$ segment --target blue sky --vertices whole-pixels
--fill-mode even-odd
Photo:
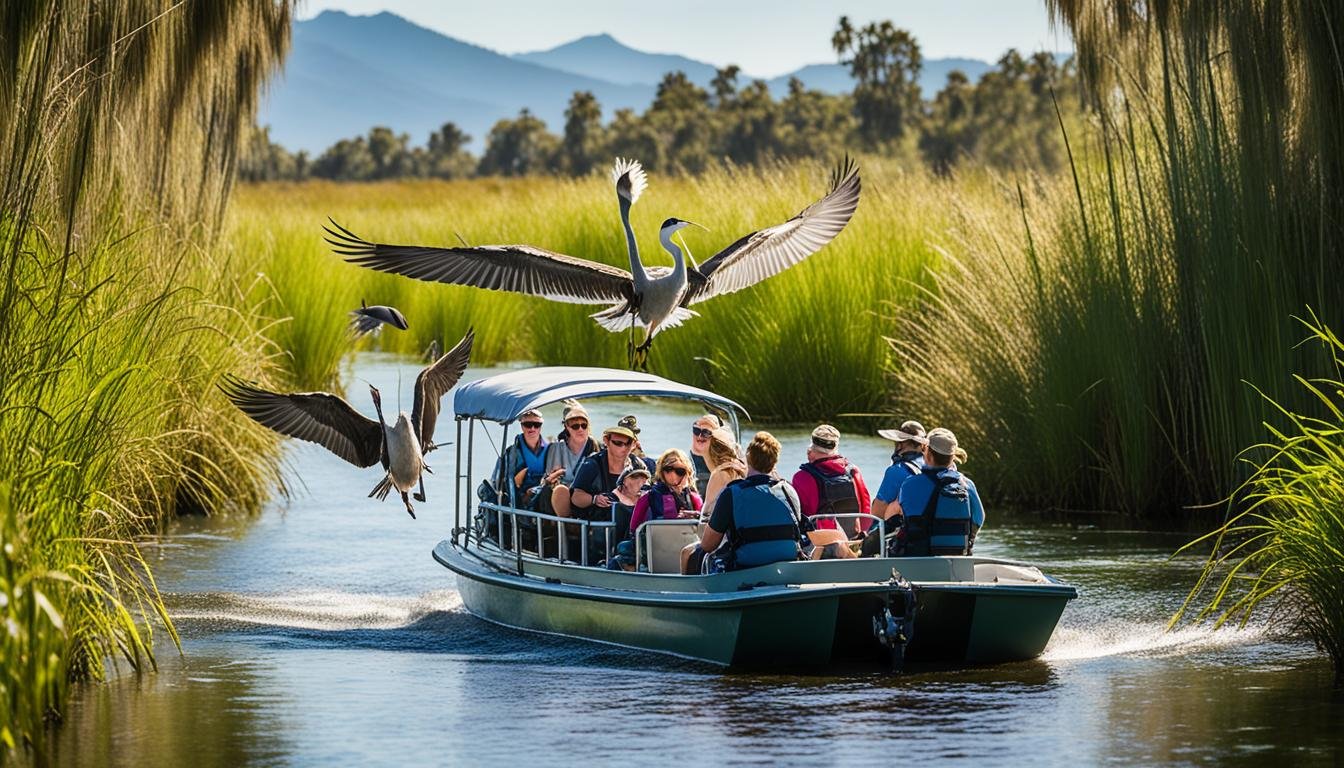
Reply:
[[[958,56],[994,61],[1007,49],[1067,51],[1073,48],[1067,37],[1052,32],[1042,0],[844,0],[835,3],[800,0],[680,0],[674,4],[612,0],[492,0],[488,2],[445,2],[441,0],[308,0],[301,16],[306,19],[330,8],[363,15],[388,10],[436,31],[508,54],[550,48],[584,35],[608,32],[624,43],[643,51],[677,53],[720,66],[735,63],[752,76],[769,77],[785,74],[805,64],[835,62],[829,42],[839,17],[846,14],[857,24],[886,18],[914,33],[928,59]]]

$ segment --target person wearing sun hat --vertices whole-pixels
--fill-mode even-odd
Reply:
[[[521,430],[504,454],[504,466],[514,491],[513,504],[520,508],[530,508],[545,476],[544,460],[548,445],[542,433],[544,418],[538,410],[530,409],[518,417]]]
[[[888,517],[888,506],[896,501],[901,484],[907,479],[918,474],[924,466],[923,451],[927,439],[924,427],[918,421],[908,420],[901,424],[899,429],[878,429],[879,436],[892,441],[896,444],[892,459],[892,465],[887,468],[872,504],[871,514],[884,519]]]
[[[945,428],[936,428],[928,433],[924,453],[925,465],[917,475],[906,480],[901,486],[895,507],[903,512],[899,531],[888,554],[900,556],[972,555],[975,539],[985,520],[984,509],[974,483],[959,471],[953,462],[965,462],[966,454],[960,447],[954,433]]]
[[[570,489],[579,466],[586,457],[599,449],[598,443],[590,435],[590,423],[588,412],[578,400],[565,400],[561,418],[563,427],[554,441],[550,443],[545,456],[545,473],[535,507],[537,511],[569,517],[570,505]]]

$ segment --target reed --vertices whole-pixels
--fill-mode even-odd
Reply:
[[[1215,616],[1215,626],[1237,621],[1243,625],[1257,613],[1268,613],[1292,630],[1304,630],[1333,660],[1337,686],[1344,686],[1344,565],[1344,437],[1344,341],[1314,319],[1306,324],[1314,339],[1333,357],[1335,372],[1332,378],[1294,377],[1297,383],[1317,405],[1324,418],[1293,412],[1266,398],[1288,425],[1284,430],[1268,425],[1272,441],[1249,448],[1244,458],[1255,470],[1245,485],[1233,496],[1237,503],[1227,521],[1215,531],[1188,544],[1182,551],[1212,546],[1203,571],[1171,625],[1189,617],[1197,621]]]
[[[252,118],[258,85],[287,45],[291,3],[268,0],[175,3],[135,0],[119,3],[8,3],[0,13],[0,338],[0,464],[6,471],[0,494],[0,534],[5,554],[0,586],[7,632],[0,649],[0,760],[42,750],[42,724],[58,720],[70,678],[99,678],[108,660],[151,666],[156,634],[176,636],[135,540],[181,509],[214,510],[255,505],[278,479],[267,461],[274,442],[212,396],[213,381],[225,369],[260,375],[272,350],[260,332],[266,317],[252,311],[209,244],[231,185],[236,138]]]
[[[540,178],[350,184],[270,184],[242,187],[231,213],[228,241],[250,270],[265,275],[275,298],[269,307],[296,381],[313,387],[330,380],[342,354],[344,314],[362,299],[400,307],[412,326],[407,334],[385,328],[369,346],[415,354],[435,338],[449,346],[471,324],[477,328],[476,364],[525,359],[536,363],[626,366],[626,338],[603,331],[586,316],[597,309],[415,281],[368,271],[343,263],[320,238],[328,215],[362,236],[383,242],[454,245],[460,235],[470,243],[529,243],[620,267],[628,264],[610,181],[601,174],[582,179]],[[798,421],[881,411],[887,398],[884,372],[890,363],[882,308],[909,306],[928,279],[957,208],[976,210],[989,219],[1014,215],[1000,185],[982,174],[952,182],[870,157],[863,162],[864,194],[854,220],[835,242],[804,263],[756,287],[696,306],[702,316],[658,335],[651,361],[655,373],[710,387],[741,402],[758,418]],[[670,215],[710,227],[708,234],[691,231],[686,239],[694,257],[702,261],[746,232],[786,220],[823,192],[828,169],[815,162],[746,169],[720,168],[695,177],[656,177],[631,214],[646,265],[671,264],[655,238],[659,223]]]
[[[1310,412],[1304,394],[1279,385],[1284,370],[1324,372],[1330,363],[1315,350],[1298,347],[1289,318],[1311,305],[1337,325],[1344,285],[1330,274],[1344,237],[1344,206],[1337,129],[1344,105],[1344,71],[1319,40],[1342,23],[1323,6],[1295,6],[1285,17],[1274,17],[1270,6],[1215,2],[1224,12],[1196,15],[1181,3],[1153,7],[1150,14],[1126,15],[1130,3],[1050,3],[1077,38],[1080,61],[1098,106],[1093,130],[1070,135],[1072,177],[1060,183],[1025,183],[1016,228],[970,216],[919,322],[899,322],[897,351],[909,364],[898,379],[898,408],[965,433],[978,477],[1007,497],[1035,507],[1119,510],[1157,521],[1188,522],[1192,505],[1214,504],[1247,477],[1235,456],[1274,414],[1243,380],[1262,388],[1293,412]]]

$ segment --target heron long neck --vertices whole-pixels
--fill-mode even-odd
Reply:
[[[660,240],[663,246],[672,256],[674,264],[672,275],[681,281],[686,281],[686,263],[682,249],[675,243],[671,240],[671,233],[665,232],[660,234]]]
[[[642,282],[648,278],[641,261],[636,240],[630,223],[629,216],[631,202],[623,196],[618,194],[618,200],[620,208],[620,213],[627,240],[627,244],[631,273],[635,281]]]

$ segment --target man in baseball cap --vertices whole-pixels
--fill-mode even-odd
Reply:
[[[870,496],[858,467],[849,462],[839,451],[840,433],[833,425],[821,424],[813,430],[807,452],[807,462],[801,465],[791,481],[799,497],[803,518],[810,518],[815,514],[831,515],[840,514],[869,513]],[[818,529],[840,529],[848,537],[864,531],[868,520],[860,518],[826,518],[815,521]]]

